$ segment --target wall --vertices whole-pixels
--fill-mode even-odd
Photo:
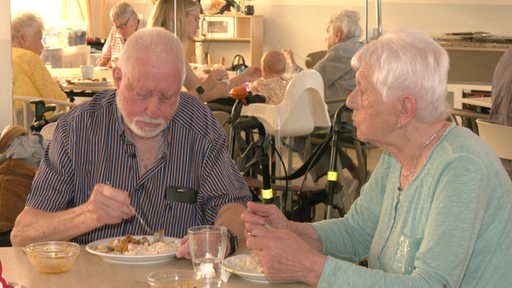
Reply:
[[[441,35],[446,32],[475,31],[485,31],[500,35],[512,35],[512,1],[508,0],[382,0],[382,18],[384,30],[391,30],[404,27],[420,29],[434,36]],[[365,21],[365,0],[313,0],[255,0],[255,14],[264,15],[264,50],[284,48],[288,47],[293,48],[299,60],[309,52],[324,49],[325,25],[326,18],[336,11],[344,9],[354,9],[361,12],[363,28]],[[128,0],[138,12],[149,17],[153,4],[148,0]],[[376,27],[375,14],[375,1],[369,1],[369,21],[370,27]],[[108,10],[118,0],[105,0]]]
[[[12,124],[12,95],[11,66],[10,21],[10,1],[2,1],[0,3],[0,105],[1,109],[0,118],[0,132],[5,127]]]

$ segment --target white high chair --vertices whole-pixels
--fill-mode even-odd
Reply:
[[[276,150],[280,152],[281,140],[282,137],[287,137],[306,136],[311,134],[315,127],[330,127],[331,121],[324,99],[324,90],[322,76],[316,71],[311,69],[307,69],[300,72],[289,82],[284,99],[280,104],[274,105],[256,103],[242,107],[241,115],[250,116],[256,116],[264,126],[267,134],[274,135]],[[291,171],[293,157],[291,148],[288,154],[288,171]],[[276,165],[276,174],[280,177],[279,165]]]

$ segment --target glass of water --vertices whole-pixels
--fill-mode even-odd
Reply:
[[[188,233],[188,243],[195,273],[197,278],[202,279],[203,284],[202,287],[221,287],[221,276],[222,262],[225,256],[228,233],[226,227],[218,226],[206,225],[204,226],[197,226],[189,228]]]

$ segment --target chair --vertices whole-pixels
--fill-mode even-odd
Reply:
[[[306,57],[305,62],[305,66],[309,69],[315,66],[315,64],[323,58],[326,54],[326,50],[321,50],[313,52],[307,54]]]
[[[248,116],[256,116],[265,128],[267,134],[274,135],[276,150],[280,152],[281,138],[285,137],[306,136],[311,134],[315,127],[330,127],[331,123],[330,117],[324,99],[324,90],[322,77],[316,70],[306,69],[297,74],[288,84],[284,99],[282,103],[276,105],[262,104],[257,103],[242,107],[241,115]],[[288,170],[290,170],[293,158],[291,150],[288,156]]]
[[[458,126],[465,127],[473,131],[474,133],[479,134],[478,128],[476,122],[477,119],[487,119],[489,114],[484,113],[480,113],[472,110],[452,108],[450,115],[449,120],[453,122]]]
[[[53,113],[53,115],[57,115],[68,110],[77,105],[76,103],[47,98],[43,99],[39,97],[23,96],[13,96],[13,111],[16,111],[13,114],[13,121],[14,125],[18,125],[23,127],[29,131],[31,130],[31,125],[34,121],[35,117],[33,106],[34,105],[31,101],[43,100],[46,105],[56,105],[56,109]],[[16,101],[20,101],[24,104],[21,109],[15,109],[14,104]]]
[[[485,142],[493,149],[498,157],[502,159],[512,160],[512,126],[508,126],[491,123],[486,120],[482,119],[475,119],[478,127],[479,135],[482,139]]]

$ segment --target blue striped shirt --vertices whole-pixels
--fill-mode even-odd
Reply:
[[[76,107],[59,119],[56,131],[43,159],[26,204],[33,208],[52,212],[64,210],[87,203],[95,184],[108,182],[115,188],[128,191],[132,204],[148,225],[154,230],[164,229],[167,236],[182,238],[190,226],[213,224],[219,209],[227,203],[239,203],[243,205],[252,198],[244,180],[226,151],[226,136],[220,125],[207,106],[188,94],[181,94],[175,114],[164,131],[162,140],[163,152],[151,167],[142,175],[139,172],[136,147],[126,136],[124,124],[115,104],[115,90],[98,94],[89,101]],[[133,217],[116,224],[108,224],[72,239],[72,241],[83,244],[100,239],[117,236],[146,234],[140,222]],[[191,188],[198,193],[196,203],[187,203],[166,200],[166,191],[167,187]]]

